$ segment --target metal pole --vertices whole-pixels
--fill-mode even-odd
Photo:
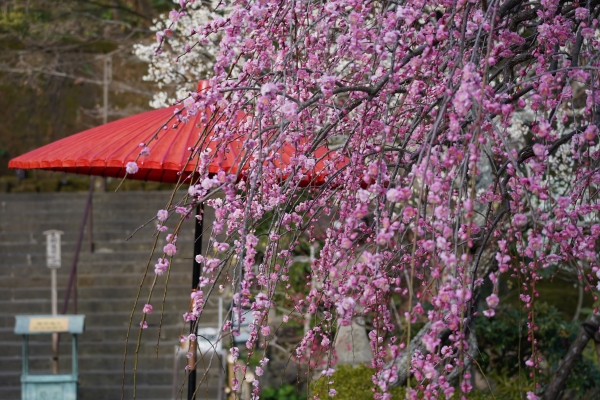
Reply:
[[[106,124],[108,121],[108,103],[109,85],[112,80],[112,55],[104,56],[104,65],[103,88],[103,124]],[[104,192],[108,191],[107,190],[107,178],[103,176],[102,181],[102,187]]]
[[[202,242],[203,220],[203,203],[196,206],[196,215],[200,215],[202,218],[200,221],[196,220],[195,226],[193,266],[192,281],[192,293],[197,289],[201,272],[201,265],[196,261],[195,256],[202,253]],[[189,350],[192,354],[188,363],[189,368],[188,383],[188,400],[195,400],[196,382],[197,347],[197,341],[190,341],[189,346]],[[190,333],[197,334],[197,321],[190,321]]]
[[[104,58],[104,65],[103,88],[103,124],[106,124],[108,121],[108,87],[110,82],[112,78],[112,57],[109,55]]]
[[[51,268],[51,305],[52,315],[55,316],[57,315],[57,273],[55,268]]]
[[[51,268],[51,301],[52,315],[55,316],[57,315],[57,273],[56,268]],[[59,333],[52,333],[52,348],[53,352],[52,365],[52,369],[54,374],[58,374],[59,370],[59,359],[58,355],[59,351],[58,347],[59,337]]]
[[[226,369],[225,359],[226,357],[225,352],[221,351],[220,357],[221,355],[222,364],[221,368],[219,372],[219,385],[218,400],[223,400],[223,396],[225,387],[225,367]],[[222,316],[223,308],[223,298],[219,296],[218,307],[218,313],[219,311],[218,320],[218,325],[217,334],[218,340],[222,340],[220,334],[222,330],[223,322],[223,314]]]
[[[90,253],[94,253],[93,229],[93,197],[91,201],[90,199],[90,209],[88,215],[89,219],[88,220],[88,231],[89,245],[89,249]]]
[[[23,334],[22,347],[22,376],[26,376],[28,373],[28,360],[29,348],[28,335]]]
[[[71,287],[74,287],[76,291],[76,273],[78,258],[82,245],[85,227],[90,206],[92,200],[95,180],[95,177],[91,177],[87,200],[77,242],[71,270],[68,284],[64,302],[62,307],[61,314],[66,314],[71,293]],[[75,308],[76,311],[76,305]]]
[[[77,351],[78,336],[75,333],[72,337],[72,355],[71,353],[72,361],[72,375],[76,378],[78,375]]]

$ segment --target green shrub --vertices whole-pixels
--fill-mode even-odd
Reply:
[[[90,180],[89,182],[90,177],[74,176],[69,176],[69,177],[60,181],[60,192],[84,192],[89,190]]]
[[[39,192],[38,183],[35,179],[23,179],[23,180],[10,188],[11,193],[12,192],[19,193],[26,193]]]
[[[306,400],[306,394],[299,391],[295,385],[285,384],[276,388],[271,387],[267,387],[261,390],[260,398],[264,400]]]
[[[58,179],[49,179],[47,180],[40,180],[38,184],[40,193],[41,192],[55,192],[59,191],[60,185],[60,180]]]
[[[527,311],[507,307],[498,309],[495,318],[478,318],[476,327],[479,349],[478,361],[485,373],[495,384],[495,392],[502,398],[514,398],[525,389],[532,390],[534,380],[527,375],[532,370],[524,364],[531,356],[532,352],[531,343],[527,340],[528,330]],[[537,342],[536,355],[542,358],[541,373],[537,373],[536,380],[542,388],[546,386],[577,335],[581,326],[581,322],[567,322],[555,307],[543,302],[539,302],[534,305],[536,330],[535,337]],[[588,349],[576,363],[568,378],[567,387],[579,398],[585,398],[600,386],[600,371],[591,349]]]
[[[335,367],[335,371],[331,377],[322,376],[311,385],[311,391],[310,398],[317,395],[321,400],[330,399],[328,393],[330,388],[336,389],[337,393],[334,400],[372,400],[374,396],[373,390],[375,386],[372,381],[373,369],[369,368],[364,365],[353,367],[349,365],[339,365]],[[393,399],[404,399],[404,388],[398,387],[390,390]],[[327,383],[331,381],[335,382],[331,386]]]
[[[12,176],[4,176],[0,177],[0,192],[10,192],[11,188],[17,185],[18,185],[18,180],[16,177]]]

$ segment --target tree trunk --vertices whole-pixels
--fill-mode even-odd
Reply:
[[[590,339],[595,339],[597,342],[600,337],[598,330],[600,325],[600,314],[594,314],[584,322],[576,339],[571,345],[566,356],[556,371],[552,379],[550,384],[545,391],[542,400],[558,400],[560,395],[563,390],[569,375],[575,363],[581,355],[583,351]]]
[[[408,367],[408,357],[412,357],[417,350],[424,354],[428,354],[425,347],[421,340],[425,334],[429,332],[431,325],[429,321],[415,336],[411,341],[410,348],[405,351],[403,355],[393,362],[397,368],[397,380],[390,385],[393,387],[404,386],[411,375]],[[476,356],[478,351],[478,344],[476,335],[474,329],[474,323],[469,330],[468,339],[467,339],[469,347],[464,360],[464,366],[461,368],[457,368],[445,377],[448,381],[453,382],[458,378],[460,373],[462,373],[470,368],[473,360]],[[446,329],[436,335],[441,338],[450,334],[450,330]]]

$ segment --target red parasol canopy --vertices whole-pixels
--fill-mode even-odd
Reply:
[[[200,134],[204,129],[205,125],[202,121],[210,120],[210,111],[189,117],[188,123],[178,123],[175,130],[172,126],[178,122],[173,118],[164,131],[160,129],[183,106],[173,106],[167,108],[146,112],[125,118],[72,135],[12,159],[9,163],[9,168],[18,169],[40,169],[109,177],[125,177],[127,162],[137,161],[139,169],[137,173],[128,175],[131,179],[174,183],[180,180],[180,172],[184,173],[184,177],[192,173],[196,166],[196,160],[188,161],[191,155],[189,148],[196,146]],[[216,173],[222,169],[230,173],[236,173],[243,149],[244,139],[242,138],[228,144],[227,150],[216,157],[209,167],[209,173]],[[317,186],[324,183],[326,178],[325,173],[321,173],[325,167],[325,160],[331,159],[328,148],[323,147],[316,150],[314,157],[318,160],[313,171],[308,170],[304,185]],[[288,164],[291,157],[296,156],[296,149],[287,143],[280,151],[282,164]],[[148,143],[150,154],[138,158],[141,148],[137,145],[148,142],[158,130],[158,138]],[[218,148],[217,144],[210,141],[211,133],[201,148]],[[205,85],[201,81],[199,90]]]
[[[167,108],[146,112],[115,121],[62,139],[15,158],[9,162],[9,168],[34,169],[41,169],[91,175],[114,177],[124,177],[126,164],[136,160],[141,149],[138,144],[147,142],[174,114],[178,108],[174,106]],[[172,127],[173,121],[165,132],[159,132],[158,138],[149,144],[150,154],[145,157],[139,157],[137,162],[139,169],[137,173],[129,176],[134,179],[176,183],[180,177],[177,172],[184,171],[190,173],[194,170],[195,162],[188,162],[191,153],[188,148],[195,146],[202,128],[201,115],[196,115],[187,123],[180,123],[175,131]],[[224,169],[236,172],[232,163],[241,151],[242,142],[232,142],[229,146],[228,159],[220,160]],[[209,172],[218,173],[219,166],[215,164],[209,166]]]

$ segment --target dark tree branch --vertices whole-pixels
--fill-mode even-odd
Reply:
[[[600,325],[600,314],[594,314],[584,322],[576,339],[571,345],[565,357],[559,366],[554,375],[549,386],[545,390],[542,400],[558,400],[564,388],[568,377],[576,361],[578,360],[589,341],[597,336]]]
[[[524,1],[522,0],[508,0],[501,6],[498,12],[499,17],[501,18],[508,14],[511,10],[519,5]]]

